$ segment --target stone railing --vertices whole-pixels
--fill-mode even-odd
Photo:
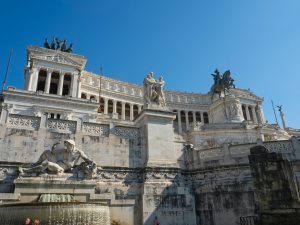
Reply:
[[[7,126],[11,128],[15,128],[31,130],[35,130],[39,129],[40,123],[40,117],[26,116],[24,115],[10,114],[8,118],[7,125]]]
[[[108,136],[109,134],[109,125],[104,124],[88,123],[83,123],[83,132],[84,132],[90,135],[101,136]]]
[[[75,133],[76,129],[77,123],[76,121],[63,120],[53,119],[48,119],[47,124],[47,128],[53,131],[63,132],[70,133]]]
[[[10,114],[7,120],[7,128],[15,128],[20,129],[31,130],[48,129],[49,132],[66,133],[70,134],[74,134],[77,132],[81,132],[85,135],[96,136],[101,136],[108,137],[110,133],[122,138],[129,139],[138,139],[140,136],[140,131],[138,127],[116,126],[111,129],[109,124],[103,124],[86,122],[67,120],[55,119],[49,118],[45,118],[41,119],[41,117],[28,116],[24,115]]]

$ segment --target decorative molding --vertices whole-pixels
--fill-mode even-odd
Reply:
[[[133,139],[137,139],[139,136],[139,130],[138,128],[124,127],[116,127],[113,129],[113,133],[117,136],[120,136],[124,138]]]
[[[288,152],[292,152],[294,151],[292,143],[290,140],[286,140],[288,141],[279,141],[265,142],[263,143],[266,148],[270,151],[273,152],[284,153]]]
[[[33,129],[37,130],[39,128],[40,124],[40,118],[38,117],[29,116],[13,114],[10,114],[8,120],[8,127],[18,128],[21,129],[27,129],[31,130]]]
[[[108,136],[109,134],[109,125],[100,124],[92,123],[83,123],[83,132],[87,133],[88,134],[95,135]]]
[[[47,124],[47,128],[53,131],[60,132],[75,133],[77,125],[77,122],[75,121],[64,120],[52,119],[48,119]]]

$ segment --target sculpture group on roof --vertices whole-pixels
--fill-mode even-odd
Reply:
[[[223,75],[216,69],[213,74],[211,74],[214,78],[214,83],[211,89],[212,94],[218,93],[220,98],[222,91],[226,96],[226,92],[231,88],[235,88],[234,81],[235,80],[231,77],[231,73],[230,70],[225,71],[223,74]]]
[[[44,47],[48,49],[57,50],[64,52],[71,53],[73,52],[73,45],[71,42],[68,48],[67,47],[65,38],[63,41],[62,41],[57,38],[53,37],[53,39],[51,45],[48,43],[48,39],[46,38],[45,37]]]
[[[163,91],[164,81],[162,76],[157,80],[154,79],[154,77],[153,72],[150,72],[144,79],[144,98],[146,105],[150,105],[153,103],[163,107],[166,106],[165,97],[165,95]]]

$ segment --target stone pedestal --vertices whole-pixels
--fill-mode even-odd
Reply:
[[[147,153],[147,157],[146,166],[151,167],[155,167],[176,166],[178,158],[175,154],[174,147],[174,134],[173,121],[175,118],[175,114],[169,111],[156,109],[144,109],[136,120],[136,123],[140,126],[142,134],[144,138],[144,146]]]
[[[227,96],[219,98],[213,102],[209,109],[209,113],[211,121],[211,123],[238,123],[244,121],[241,106],[241,104],[238,98],[237,98],[233,95],[227,95]]]

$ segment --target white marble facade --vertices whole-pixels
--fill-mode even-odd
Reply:
[[[99,74],[94,74],[84,70],[86,60],[83,56],[37,47],[29,47],[27,50],[27,65],[25,68],[25,90],[16,90],[8,89],[9,95],[14,95],[13,91],[18,92],[18,95],[27,95],[31,94],[35,98],[51,99],[48,103],[46,108],[39,108],[44,113],[48,113],[48,117],[56,119],[78,119],[78,117],[89,117],[89,122],[94,122],[97,118],[118,120],[122,123],[129,124],[136,118],[143,108],[143,89],[142,85],[131,84],[121,81],[115,80]],[[175,131],[180,134],[185,134],[193,123],[200,122],[206,124],[219,122],[221,121],[214,121],[211,98],[211,94],[204,94],[186,93],[171,91],[165,91],[167,105],[170,110],[176,113],[176,118],[174,122]],[[242,113],[240,120],[244,120],[251,124],[265,124],[264,115],[262,109],[262,99],[258,97],[248,90],[238,89],[232,90],[239,101],[238,106]],[[58,101],[80,101],[80,104],[86,104],[97,103],[98,106],[91,110],[73,108],[68,111],[59,109]],[[31,108],[31,114],[36,113],[33,108],[34,104],[26,104],[10,102],[5,100],[4,104],[12,105],[15,114],[28,114]]]

